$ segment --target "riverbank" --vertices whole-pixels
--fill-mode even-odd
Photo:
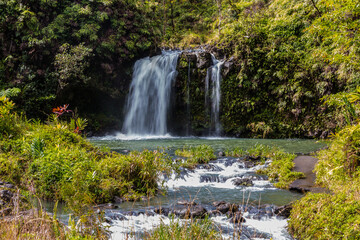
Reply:
[[[303,198],[295,203],[291,212],[289,227],[290,232],[298,239],[360,239],[360,216],[359,212],[360,208],[360,181],[359,177],[360,173],[360,159],[358,151],[358,144],[360,140],[360,125],[356,124],[347,127],[338,132],[333,138],[328,149],[321,150],[317,155],[319,160],[315,167],[316,179],[316,184],[328,188],[332,193],[309,193]]]

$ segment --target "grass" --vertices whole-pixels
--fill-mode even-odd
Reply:
[[[246,150],[240,148],[236,148],[232,150],[228,150],[224,153],[228,156],[237,157],[253,156],[251,157],[260,157],[260,160],[263,164],[267,158],[272,161],[267,168],[258,170],[257,173],[260,174],[266,174],[269,178],[270,181],[274,182],[274,186],[280,188],[286,189],[294,180],[304,177],[304,174],[300,172],[292,172],[294,165],[293,161],[296,156],[295,154],[288,153],[283,150],[279,148],[260,144],[257,144],[253,147]]]
[[[28,120],[12,111],[14,104],[2,96],[0,102],[0,158],[0,179],[17,185],[25,192],[31,190],[36,197],[52,200],[65,201],[73,212],[80,213],[86,211],[86,205],[110,202],[116,197],[123,197],[129,200],[134,200],[142,196],[154,195],[159,188],[160,176],[162,172],[171,172],[172,162],[166,153],[160,150],[154,151],[132,152],[128,155],[124,155],[114,152],[103,150],[93,146],[77,132],[73,129],[71,121],[64,121],[53,115],[46,124]]]
[[[303,239],[360,239],[360,156],[359,152],[360,130],[360,124],[348,126],[334,135],[328,149],[324,149],[318,152],[317,156],[319,160],[315,168],[317,176],[317,183],[329,189],[332,193],[330,194],[308,194],[303,198],[295,203],[290,217],[289,226],[290,231],[296,238]]]
[[[183,163],[180,165],[187,168],[194,168],[198,164],[203,164],[216,159],[216,157],[214,153],[214,149],[210,146],[206,145],[201,145],[199,146],[189,146],[182,148],[184,149],[179,149],[175,151],[175,155],[185,158]]]
[[[189,219],[184,222],[177,220],[171,219],[170,225],[162,224],[149,233],[147,233],[145,239],[150,240],[156,240],[160,239],[165,240],[181,240],[204,239],[202,240],[210,239],[208,240],[217,239],[222,239],[220,232],[211,220],[207,218],[203,219]]]

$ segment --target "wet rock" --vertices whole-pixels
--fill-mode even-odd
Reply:
[[[200,164],[195,167],[198,169],[204,169],[212,171],[216,171],[216,172],[224,170],[222,168],[216,165],[212,164]]]
[[[119,207],[111,203],[106,203],[108,204],[100,204],[95,206],[94,208],[102,210],[103,209],[115,209]]]
[[[193,201],[189,202],[191,201],[183,200],[181,200],[176,203],[179,205],[187,205],[188,206],[197,205],[197,203]]]
[[[177,207],[177,208],[173,210],[173,213],[181,218],[204,218],[208,213],[208,211],[201,205],[194,205],[196,206],[181,207]]]
[[[200,182],[221,182],[221,180],[219,176],[217,175],[203,175],[201,176],[200,177]]]
[[[197,54],[197,65],[196,63],[197,68],[201,69],[208,68],[212,65],[212,58],[210,53],[208,52],[200,52],[198,53]]]
[[[125,199],[117,196],[114,197],[114,202],[117,203],[122,203],[126,201]]]
[[[170,212],[170,210],[171,209],[167,208],[158,207],[154,209],[154,212],[158,214],[162,214],[163,215],[168,216]]]
[[[204,207],[200,205],[197,205],[190,208],[190,216],[193,218],[204,218],[206,216],[207,212],[207,211]]]
[[[105,215],[106,218],[113,220],[127,220],[126,216],[125,216],[122,214],[118,212],[106,212]]]
[[[219,157],[224,157],[225,155],[225,153],[220,151],[218,154]]]
[[[252,186],[254,185],[252,180],[249,178],[235,178],[237,179],[233,179],[232,181],[235,186]]]
[[[228,167],[233,165],[233,164],[238,162],[238,160],[236,159],[227,159],[224,163],[225,166]]]
[[[239,212],[234,213],[230,219],[229,221],[232,223],[237,224],[246,222],[245,218],[243,216],[242,212],[238,211]]]
[[[292,208],[292,205],[285,205],[275,208],[274,213],[275,214],[278,216],[283,216],[281,217],[289,218]]]
[[[234,68],[234,63],[233,59],[234,59],[232,56],[231,58],[224,62],[223,67],[223,75],[226,76],[228,75],[230,71]]]
[[[244,157],[244,160],[247,161],[260,161],[261,159],[261,157],[260,156],[256,156],[248,155]]]
[[[220,205],[216,208],[219,212],[220,212],[224,214],[228,212],[234,212],[238,211],[238,206],[235,204],[228,203]]]
[[[213,201],[213,206],[216,207],[220,206],[221,205],[228,203],[224,201],[215,201],[214,203]]]

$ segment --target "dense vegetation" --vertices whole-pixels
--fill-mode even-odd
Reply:
[[[333,132],[337,132],[329,148],[320,152],[316,170],[318,183],[330,189],[333,194],[310,194],[295,204],[289,227],[295,237],[303,239],[359,238],[359,143],[360,49],[360,3],[356,0],[311,0],[307,1],[287,0],[176,0],[124,0],[60,1],[8,0],[0,2],[0,173],[2,179],[16,184],[24,190],[32,189],[37,197],[66,201],[79,213],[84,204],[110,201],[117,197],[135,199],[142,195],[150,195],[156,193],[159,171],[169,171],[172,165],[166,154],[160,151],[133,152],[128,155],[122,155],[93,147],[80,136],[85,126],[92,131],[101,131],[107,127],[116,128],[121,126],[122,108],[131,76],[131,69],[135,60],[144,56],[155,54],[158,47],[196,48],[201,46],[225,61],[222,82],[221,120],[224,132],[230,135],[260,137],[326,137]],[[260,148],[262,157],[272,157],[273,161],[266,173],[282,188],[301,174],[291,172],[293,155],[278,152],[274,155]],[[207,73],[205,68],[193,75],[202,79],[191,82],[192,114],[192,128],[206,128],[203,99],[204,95],[203,75]],[[213,151],[204,146],[198,149],[186,148],[176,153],[187,158],[186,165],[192,167],[199,162],[206,162],[213,158]],[[68,105],[58,109],[49,117],[52,107],[68,103],[75,111],[68,111]],[[187,76],[187,62],[182,62],[180,76]],[[153,234],[167,234],[168,228],[161,227]],[[235,156],[243,154],[240,149],[228,153]],[[173,232],[182,230],[178,225],[172,224]],[[193,72],[197,71],[196,66],[190,64]],[[89,122],[78,116],[79,111]]]
[[[154,195],[159,187],[159,173],[171,170],[172,163],[165,153],[161,151],[153,151],[133,152],[127,155],[120,154],[106,150],[101,150],[93,146],[79,134],[79,127],[73,125],[74,121],[65,121],[66,109],[60,114],[50,116],[48,124],[44,125],[27,119],[12,112],[14,104],[4,97],[0,97],[0,129],[2,133],[0,137],[0,176],[3,181],[8,181],[22,187],[26,192],[31,188],[35,196],[47,199],[65,201],[76,212],[81,211],[89,204],[93,204],[114,201],[115,196],[131,200],[144,196]],[[75,122],[82,122],[79,117]]]
[[[89,1],[17,1],[0,1],[0,89],[14,89],[19,90],[13,99],[17,105],[28,117],[44,119],[53,106],[68,103],[89,119],[89,125],[94,131],[104,126],[115,126],[121,113],[121,106],[127,91],[133,62],[140,57],[148,54],[155,48],[157,35],[144,9],[133,1],[105,1],[101,0]]]
[[[321,239],[340,239],[344,238],[349,239],[358,239],[360,236],[359,226],[360,222],[359,206],[360,194],[359,196],[360,170],[359,142],[360,140],[360,124],[346,127],[335,135],[329,148],[318,152],[319,161],[316,167],[317,179],[317,183],[326,187],[333,193],[327,194],[309,194],[305,197],[296,203],[291,215],[290,228],[295,237],[302,239],[310,239],[314,238]]]
[[[359,21],[360,7],[356,0],[335,1],[331,0],[307,1],[284,0],[160,1],[115,0],[111,1],[97,0],[92,2],[52,1],[4,1],[0,3],[0,37],[2,44],[0,55],[0,77],[2,94],[12,95],[18,107],[29,117],[45,119],[45,114],[52,106],[68,103],[89,120],[89,129],[95,131],[104,130],[104,127],[120,128],[122,119],[122,108],[128,88],[133,62],[140,57],[148,54],[157,47],[164,46],[185,48],[203,46],[219,58],[226,58],[229,64],[222,82],[222,94],[221,119],[225,133],[240,136],[271,137],[325,137],[338,126],[345,126],[344,113],[331,104],[323,105],[323,101],[335,93],[354,90],[359,81]],[[193,128],[202,127],[204,115],[201,104],[194,104]],[[195,98],[198,90],[204,90],[200,79],[191,94]]]

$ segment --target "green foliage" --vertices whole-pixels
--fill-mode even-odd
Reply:
[[[180,240],[187,239],[185,240],[198,239],[222,239],[221,235],[217,228],[212,221],[207,218],[205,219],[195,219],[187,220],[186,222],[182,223],[178,220],[171,219],[170,225],[168,225],[161,223],[159,227],[154,230],[146,235],[145,239],[161,239],[166,240],[175,239]]]
[[[292,172],[294,165],[293,161],[296,156],[295,154],[286,153],[286,152],[278,148],[260,144],[256,144],[254,147],[244,150],[240,148],[236,148],[232,150],[228,150],[224,153],[228,156],[239,157],[251,156],[254,157],[259,157],[263,163],[267,159],[271,160],[271,162],[267,168],[261,169],[256,172],[262,174],[266,174],[269,178],[270,181],[275,182],[273,186],[280,188],[288,188],[289,184],[296,180],[296,179],[304,177],[304,174],[300,172]]]
[[[5,90],[1,90],[0,93],[0,97],[4,97],[3,96],[8,98],[12,98],[18,96],[21,92],[22,91],[18,88],[9,88]]]
[[[85,83],[89,80],[84,71],[88,66],[89,68],[89,64],[86,59],[90,56],[92,50],[86,47],[82,44],[72,47],[67,43],[60,46],[60,52],[55,57],[55,65],[57,72],[58,79],[60,88],[63,88],[71,82],[69,81],[75,81],[77,78]]]
[[[360,175],[360,155],[359,151],[360,129],[360,124],[346,127],[334,135],[331,143],[328,149],[321,150],[318,154],[319,161],[315,169],[317,173],[317,183],[324,185],[330,189],[335,191],[339,188],[343,188],[342,185],[348,185],[348,182],[357,182],[357,180]],[[358,186],[356,185],[352,187]]]
[[[0,94],[15,94],[14,89],[21,89],[21,94],[14,98],[18,107],[30,118],[39,118],[46,121],[46,114],[53,105],[65,102],[79,108],[82,115],[93,113],[94,107],[99,101],[108,98],[119,101],[125,96],[127,83],[133,62],[154,49],[159,37],[157,25],[150,18],[153,14],[140,6],[138,1],[124,1],[120,0],[108,1],[99,0],[89,1],[29,1],[20,3],[16,1],[0,1],[0,35],[1,48],[0,53],[0,89],[7,89]],[[105,115],[117,116],[114,112],[104,108],[96,108]],[[84,96],[78,96],[81,88]]]
[[[309,193],[300,200],[296,202],[291,213],[289,224],[289,229],[296,239],[360,239],[360,233],[359,228],[360,222],[360,216],[359,212],[360,204],[359,199],[355,199],[345,194],[315,194]]]
[[[184,161],[181,165],[188,168],[193,168],[198,164],[208,163],[211,160],[217,159],[214,153],[214,149],[211,146],[207,145],[201,145],[199,146],[187,146],[182,149],[178,149],[175,151],[175,155],[183,157],[185,157]]]
[[[161,186],[160,177],[163,172],[170,174],[172,167],[172,162],[166,153],[161,150],[154,151],[132,152],[128,155],[124,155],[114,152],[105,152],[94,147],[78,134],[71,129],[63,122],[56,118],[56,122],[52,122],[46,126],[34,121],[27,121],[10,112],[13,106],[12,102],[3,97],[1,98],[0,113],[5,114],[1,116],[1,127],[6,130],[2,131],[0,145],[0,178],[21,185],[26,191],[29,184],[37,197],[55,200],[65,201],[74,212],[80,215],[85,211],[87,205],[112,201],[115,196],[124,197],[130,200],[135,200],[142,196],[153,196]],[[8,120],[16,119],[9,125]]]
[[[315,182],[330,190],[333,194],[309,194],[297,202],[294,206],[289,224],[289,228],[296,238],[303,239],[358,239],[360,236],[359,226],[360,222],[359,206],[360,200],[359,186],[360,180],[360,155],[359,151],[360,129],[359,122],[354,125],[347,126],[334,135],[329,145],[329,148],[319,151],[317,155],[319,160],[315,168],[317,178]]]

